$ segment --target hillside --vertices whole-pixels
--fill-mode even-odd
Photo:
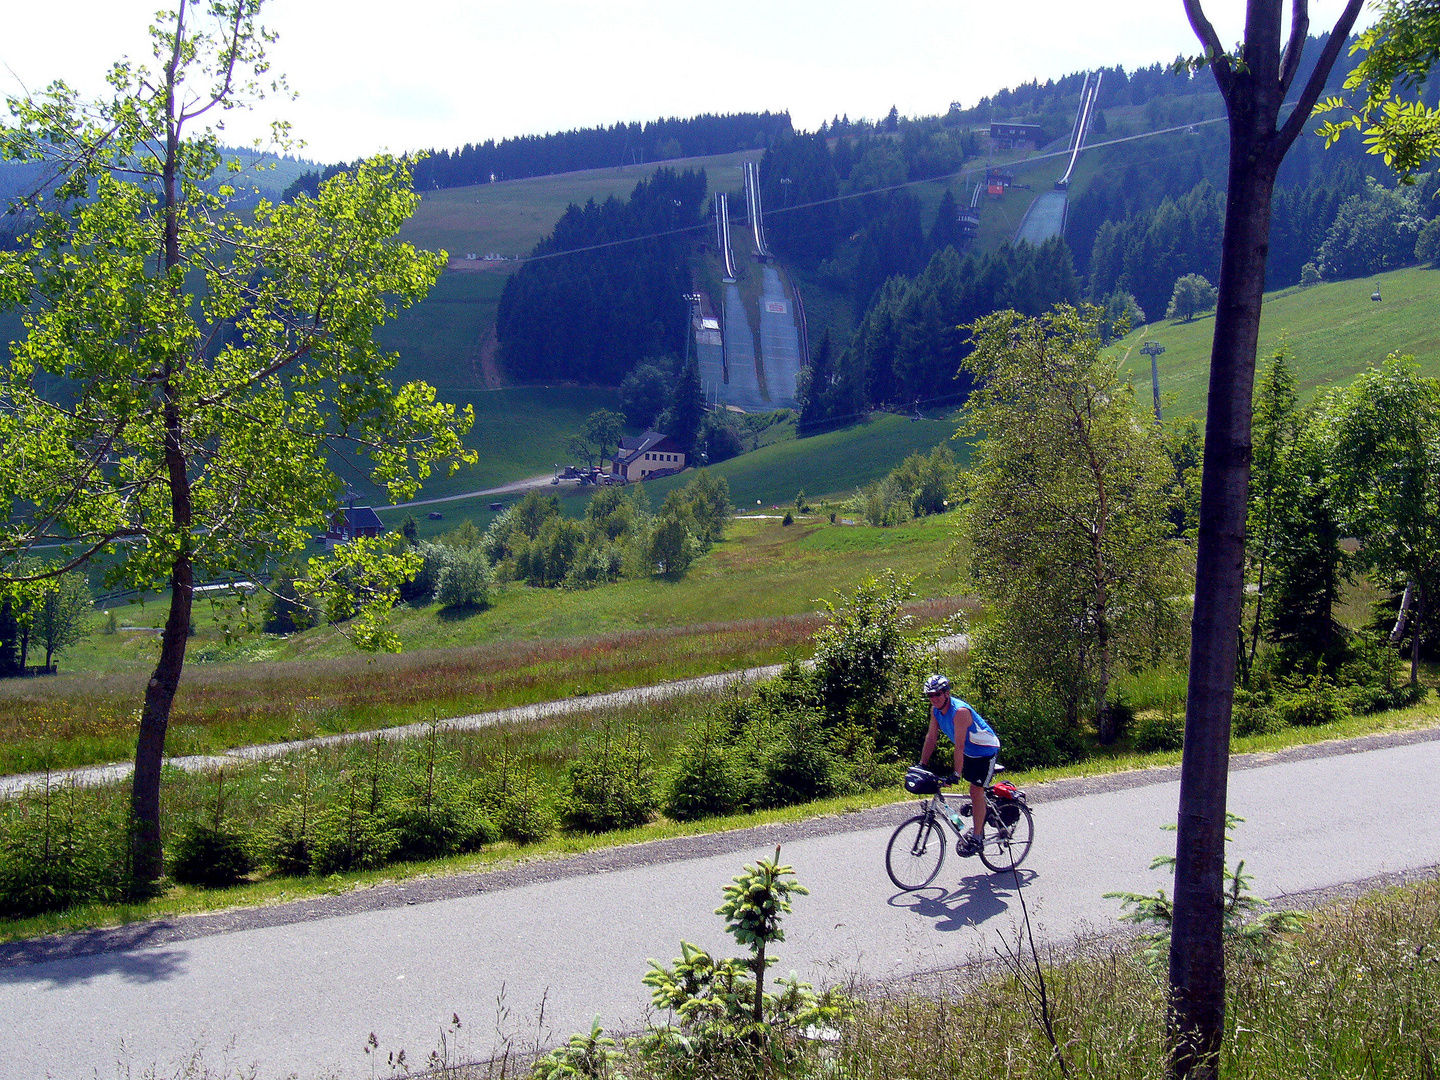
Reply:
[[[1414,355],[1425,375],[1440,376],[1440,327],[1435,318],[1435,300],[1440,284],[1440,271],[1418,266],[1366,278],[1285,289],[1265,296],[1258,351],[1262,358],[1274,349],[1282,337],[1287,334],[1304,402],[1324,386],[1346,382],[1369,364],[1381,362],[1391,351]],[[1214,324],[1212,312],[1189,323],[1155,322],[1132,333],[1120,343],[1127,355],[1124,368],[1136,386],[1138,398],[1148,403],[1152,397],[1149,358],[1138,350],[1143,341],[1158,341],[1167,351],[1159,358],[1162,405],[1171,414],[1204,416],[1209,354]],[[1378,303],[1370,299],[1378,284],[1383,299]]]
[[[401,237],[429,250],[445,249],[453,258],[469,253],[496,253],[508,256],[525,255],[554,228],[556,222],[570,204],[583,205],[592,199],[599,203],[612,196],[624,199],[639,181],[654,175],[655,163],[584,171],[426,192],[417,211],[402,231]],[[760,159],[760,150],[722,155],[664,161],[663,166],[677,171],[705,169],[711,191],[740,189],[743,161]]]

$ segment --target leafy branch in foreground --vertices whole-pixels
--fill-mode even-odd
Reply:
[[[152,881],[162,873],[159,787],[166,731],[185,660],[197,583],[260,578],[327,524],[342,487],[331,458],[354,447],[371,457],[373,481],[393,498],[409,497],[433,468],[471,458],[459,440],[473,419],[440,402],[424,382],[393,386],[387,377],[397,358],[374,343],[373,329],[426,294],[445,260],[396,239],[416,204],[407,163],[382,156],[340,174],[290,204],[238,207],[233,175],[241,166],[222,160],[216,117],[263,97],[270,34],[257,23],[261,0],[212,0],[197,27],[195,5],[182,0],[150,29],[156,70],[124,60],[109,72],[110,99],[87,102],[62,82],[8,103],[11,121],[0,129],[0,156],[45,166],[49,183],[17,204],[33,226],[20,250],[0,252],[0,308],[18,309],[24,328],[0,374],[0,582],[33,579],[22,558],[37,545],[59,543],[65,557],[38,573],[53,577],[104,554],[106,585],[170,591],[169,614],[141,716],[132,794],[136,879]],[[313,560],[305,589],[364,648],[395,648],[383,624],[399,583],[418,568],[413,555],[390,555],[379,545],[350,545],[328,566]]]

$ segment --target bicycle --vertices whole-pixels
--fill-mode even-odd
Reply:
[[[953,809],[942,789],[956,779],[940,777],[916,765],[906,772],[906,788],[913,793],[933,795],[932,799],[921,799],[921,812],[900,825],[893,833],[886,851],[886,870],[893,883],[902,890],[913,891],[926,887],[940,871],[949,843],[942,821],[955,832],[957,843],[964,843],[968,830],[963,820],[973,814],[969,795]],[[1033,817],[1024,791],[1003,780],[986,787],[986,822],[978,857],[991,872],[1008,871],[1022,863],[1033,843]]]

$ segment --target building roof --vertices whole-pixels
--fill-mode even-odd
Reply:
[[[366,529],[377,529],[383,531],[385,526],[373,508],[368,506],[341,507],[340,514],[348,527],[355,530]]]
[[[615,460],[621,464],[628,464],[646,452],[662,452],[684,454],[683,449],[668,436],[653,430],[648,430],[638,437],[626,436],[622,437],[614,456]]]

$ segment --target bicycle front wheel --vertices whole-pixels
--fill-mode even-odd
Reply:
[[[946,836],[938,820],[932,816],[922,814],[909,819],[897,828],[890,839],[886,854],[887,873],[896,887],[906,891],[914,891],[925,887],[937,876],[945,858]]]
[[[984,832],[984,843],[979,854],[983,864],[994,872],[1008,871],[1022,863],[1028,854],[1033,841],[1033,819],[1029,806],[1015,799],[989,803]]]

